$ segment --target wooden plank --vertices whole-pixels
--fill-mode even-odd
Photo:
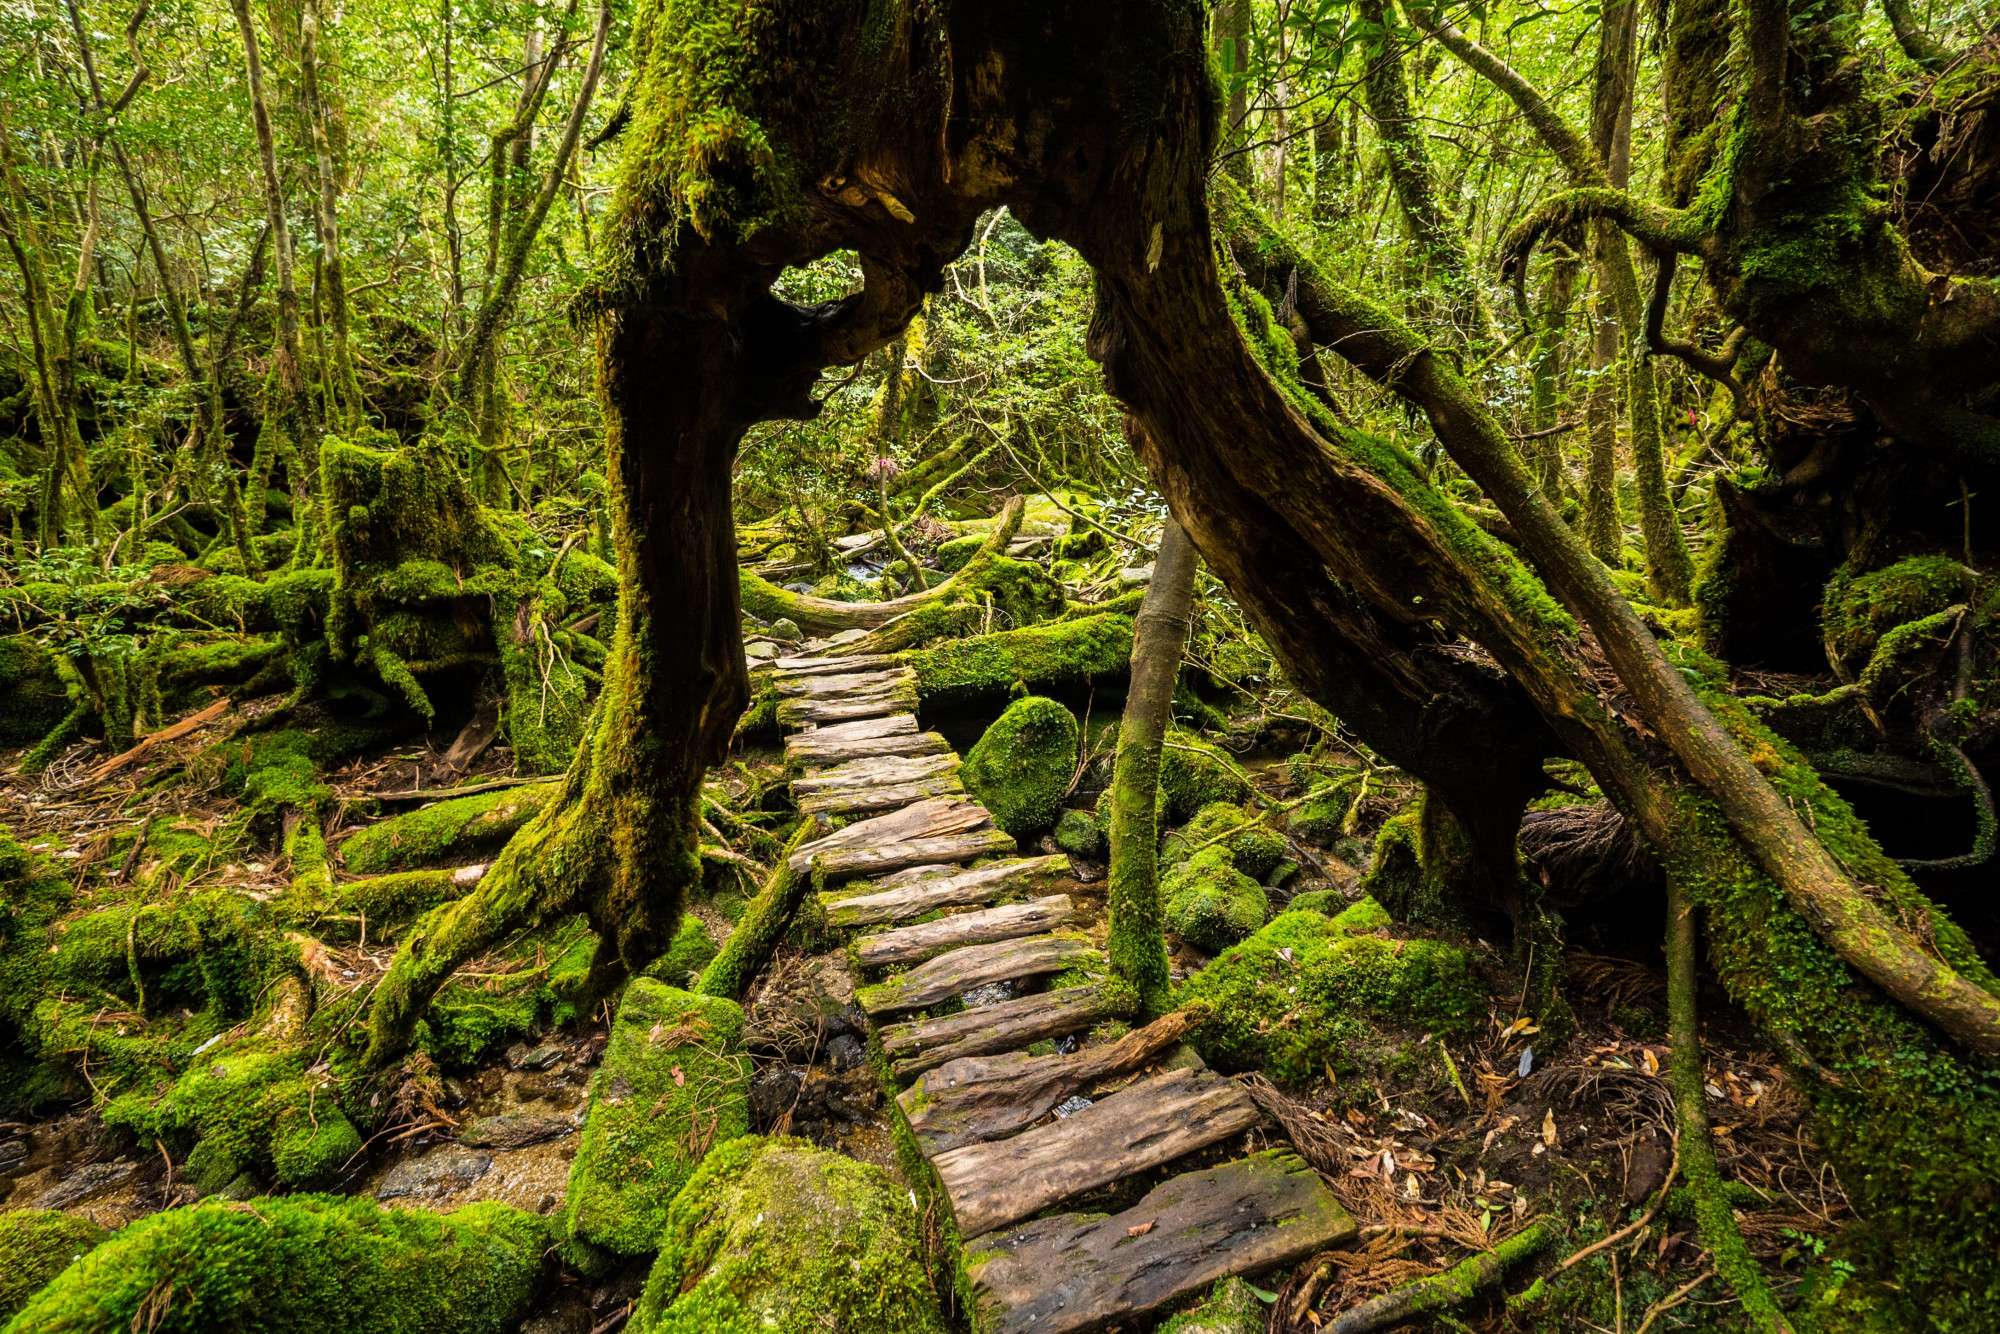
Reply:
[[[956,1058],[933,1070],[899,1096],[910,1126],[927,1157],[1012,1134],[1033,1124],[1064,1099],[1102,1081],[1140,1069],[1183,1038],[1195,1021],[1185,1012],[1173,1012],[1112,1042],[1066,1055],[1031,1056],[1018,1050],[993,1056]]]
[[[798,698],[780,700],[776,710],[776,720],[780,725],[797,727],[808,723],[818,724],[868,718],[889,714],[908,713],[918,703],[914,683],[903,683],[876,694],[860,694],[841,696],[830,699]]]
[[[1026,1219],[1062,1201],[1183,1156],[1257,1125],[1262,1116],[1246,1092],[1235,1082],[1211,1071],[1184,1069],[1146,1078],[1057,1122],[1008,1139],[966,1146],[935,1157],[932,1161],[951,1199],[962,1237],[971,1238]]]
[[[808,871],[814,856],[956,834],[980,828],[990,822],[990,812],[972,800],[946,797],[916,803],[893,813],[857,822],[831,834],[801,846],[788,861],[794,872]]]
[[[792,781],[794,796],[846,788],[857,789],[908,783],[956,771],[964,763],[957,755],[948,753],[923,757],[880,757],[854,761],[827,768]]]
[[[862,814],[891,810],[928,798],[958,794],[965,790],[962,780],[953,772],[915,782],[872,788],[855,789],[847,788],[808,795],[798,800],[798,809],[803,813],[833,815]]]
[[[902,734],[914,734],[917,730],[917,720],[913,714],[868,719],[815,728],[804,736],[824,741],[844,741],[876,738]]]
[[[1083,1030],[1103,1020],[1124,1017],[1129,1011],[1129,994],[1087,985],[1031,995],[942,1017],[881,1027],[878,1031],[885,1055],[892,1061],[892,1073],[899,1078],[909,1078],[956,1059],[1005,1051]]]
[[[856,1000],[871,1019],[923,1008],[976,988],[1002,981],[1012,981],[1059,972],[1069,967],[1101,960],[1101,955],[1086,940],[1072,937],[1043,936],[962,947],[881,983],[857,989]]]
[[[818,742],[818,730],[792,733],[787,739],[786,757],[788,762],[800,768],[835,764],[874,757],[911,757],[940,754],[952,751],[949,742],[939,733],[906,734],[841,742]],[[909,715],[891,715],[879,720],[887,721],[889,717],[909,717]]]
[[[1273,1149],[1223,1165],[1174,1177],[1152,1191],[1131,1209],[1114,1216],[1069,1214],[1043,1218],[972,1243],[966,1248],[967,1276],[973,1288],[979,1334],[1080,1334],[1114,1321],[1131,1321],[1174,1304],[1228,1275],[1250,1276],[1301,1260],[1358,1236],[1358,1227],[1309,1166],[1289,1150]]]
[[[914,875],[909,870],[879,881],[859,895],[822,895],[829,926],[868,926],[904,920],[947,907],[987,904],[1004,893],[1044,890],[1071,873],[1066,855],[1053,855],[991,863],[968,870],[950,869],[944,874]]]
[[[1014,839],[999,829],[986,829],[938,837],[919,838],[871,848],[836,850],[817,855],[828,881],[877,874],[916,864],[944,861],[965,861],[1014,853],[1017,849]]]
[[[1058,894],[1021,903],[953,916],[864,937],[853,943],[852,956],[860,967],[881,967],[913,964],[960,946],[1012,939],[1051,931],[1070,922],[1073,907],[1067,895]]]
[[[896,662],[892,654],[860,654],[836,657],[794,656],[777,658],[773,665],[778,673],[791,676],[799,676],[844,673],[884,667]]]
[[[773,688],[781,696],[825,698],[878,694],[906,685],[914,688],[917,674],[907,666],[878,672],[846,673],[798,677],[779,675],[774,679]]]

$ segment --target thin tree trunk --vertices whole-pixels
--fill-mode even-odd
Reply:
[[[1172,698],[1187,635],[1198,554],[1182,526],[1170,515],[1165,518],[1152,578],[1136,621],[1129,686],[1117,744],[1110,815],[1109,958],[1112,971],[1138,990],[1142,1015],[1164,1012],[1167,1004],[1168,973],[1157,872],[1157,792],[1165,734],[1170,721]]]
[[[318,0],[307,0],[301,22],[301,64],[303,109],[310,128],[319,185],[315,215],[317,237],[322,255],[321,282],[324,292],[330,341],[332,395],[328,405],[334,420],[343,430],[351,430],[362,422],[363,399],[352,356],[350,341],[350,317],[338,221],[339,185],[326,123],[327,109],[320,79]]]
[[[1224,171],[1247,188],[1251,185],[1252,172],[1248,141],[1247,84],[1244,80],[1248,67],[1248,48],[1252,17],[1251,0],[1222,0],[1215,10],[1213,45],[1224,59],[1231,84],[1227,94],[1226,123],[1221,147]]]
[[[1591,323],[1591,378],[1584,405],[1588,450],[1586,470],[1584,537],[1593,556],[1614,570],[1622,564],[1623,535],[1617,496],[1616,428],[1617,420],[1615,368],[1618,362],[1618,331],[1610,300],[1600,285],[1589,303]],[[1595,235],[1592,242],[1593,254],[1602,238]]]

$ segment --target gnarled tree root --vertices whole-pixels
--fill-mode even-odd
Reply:
[[[1491,1250],[1467,1260],[1441,1274],[1421,1279],[1345,1311],[1324,1327],[1327,1334],[1360,1334],[1400,1324],[1421,1313],[1457,1306],[1500,1279],[1511,1266],[1535,1254],[1555,1237],[1549,1224],[1538,1222],[1500,1243]]]

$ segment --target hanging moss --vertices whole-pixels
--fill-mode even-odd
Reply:
[[[1286,912],[1189,979],[1176,993],[1176,1005],[1205,1005],[1211,1013],[1191,1039],[1206,1059],[1223,1071],[1260,1070],[1275,1080],[1301,1085],[1330,1068],[1342,1074],[1392,1059],[1404,1040],[1390,1030],[1416,1030],[1448,1041],[1471,1033],[1486,1013],[1486,993],[1463,950],[1431,940],[1398,941],[1351,933],[1339,922],[1312,912]]]
[[[1073,714],[1056,700],[1031,696],[1011,704],[969,751],[960,775],[970,793],[992,812],[995,825],[1020,839],[1053,826],[1076,773],[1080,728]]]
[[[668,1223],[667,1208],[711,1149],[748,1132],[749,1059],[741,1054],[742,1010],[730,1000],[693,994],[641,976],[627,987],[601,1067],[591,1080],[587,1121],[569,1179],[565,1221],[569,1235],[622,1254],[642,1254],[659,1248]]]
[[[1208,953],[1216,953],[1244,938],[1264,924],[1270,910],[1265,892],[1259,883],[1236,868],[1228,848],[1218,845],[1196,853],[1166,873],[1161,882],[1165,925],[1188,943]]]
[[[0,1321],[9,1320],[38,1292],[81,1257],[102,1243],[111,1234],[91,1220],[54,1210],[24,1209],[0,1213]]]
[[[7,1326],[8,1334],[101,1334],[130,1327],[160,1334],[208,1334],[221,1330],[256,1330],[264,1334],[323,1334],[330,1324],[382,1334],[498,1334],[514,1328],[547,1270],[547,1221],[496,1202],[478,1203],[445,1216],[420,1210],[389,1211],[368,1200],[302,1196],[171,1210],[139,1220],[61,1274]]]
[[[642,1334],[811,1334],[833,1328],[848,1334],[942,1334],[946,1327],[922,1258],[924,1250],[911,1193],[880,1169],[791,1138],[744,1138],[716,1150],[689,1181],[669,1213],[656,1260],[631,1326]]]

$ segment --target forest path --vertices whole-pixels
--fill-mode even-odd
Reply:
[[[1070,1334],[1165,1308],[1230,1275],[1252,1275],[1352,1238],[1358,1229],[1314,1171],[1292,1151],[1273,1149],[1166,1178],[1120,1213],[1048,1213],[1058,1205],[1156,1170],[1259,1126],[1263,1117],[1241,1085],[1206,1068],[1180,1043],[1189,1022],[1175,1013],[1100,1046],[1036,1056],[1029,1047],[1084,1032],[1118,1013],[1097,982],[1049,986],[1063,974],[1103,977],[1104,956],[1069,925],[1075,905],[1052,888],[1069,874],[1066,856],[1024,856],[959,781],[960,759],[940,734],[918,730],[915,675],[885,656],[780,659],[775,665],[779,705],[799,808],[811,815],[863,817],[795,851],[789,865],[803,875],[819,867],[828,924],[861,930],[849,950],[860,977],[880,977],[857,993],[904,1116],[947,1191],[964,1245],[980,1334]],[[959,997],[966,1007],[934,1018],[922,1013]]]

